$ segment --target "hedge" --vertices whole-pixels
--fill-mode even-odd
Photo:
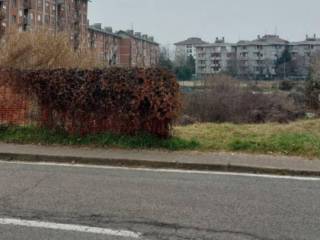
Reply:
[[[162,137],[170,136],[172,123],[177,117],[181,107],[179,91],[179,86],[173,74],[163,69],[157,68],[142,69],[138,68],[125,68],[114,67],[105,69],[85,70],[71,69],[39,70],[35,71],[31,70],[20,71],[16,70],[1,70],[0,77],[1,84],[9,84],[16,92],[32,94],[37,100],[41,113],[38,121],[43,126],[51,128],[61,128],[72,134],[89,134],[103,132],[107,132],[132,135],[143,132],[150,133]]]

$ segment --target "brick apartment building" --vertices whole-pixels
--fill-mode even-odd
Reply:
[[[111,27],[102,28],[102,24],[98,23],[92,25],[88,28],[89,32],[88,39],[89,37],[89,46],[93,49],[95,49],[98,54],[98,57],[108,66],[116,65],[126,67],[149,67],[157,65],[159,60],[160,54],[160,49],[159,44],[154,41],[154,38],[144,34],[138,33],[134,33],[133,30],[113,32]]]
[[[78,48],[81,41],[86,41],[91,48],[97,51],[97,57],[101,59],[106,66],[114,65],[129,66],[147,67],[156,65],[160,56],[160,51],[159,44],[154,41],[153,37],[149,37],[132,31],[120,31],[114,34],[111,28],[102,28],[101,24],[95,24],[90,27],[87,15],[89,0],[0,0],[0,9],[4,14],[5,18],[2,24],[3,28],[7,31],[11,29],[16,29],[20,31],[32,31],[43,27],[54,32],[66,32],[70,34],[70,39],[74,44],[74,48]]]
[[[120,47],[121,37],[114,33],[111,27],[107,27],[103,28],[101,24],[95,24],[91,26],[89,26],[88,30],[89,46],[97,52],[98,56],[102,62],[103,62],[108,66],[116,65],[120,65]]]
[[[119,31],[117,34],[121,37],[120,46],[120,64],[123,66],[133,66],[148,67],[153,66],[158,64],[159,59],[160,55],[160,51],[159,44],[154,41],[154,38],[145,34],[141,34],[140,32],[135,32],[132,30],[125,31]]]
[[[5,18],[2,24],[6,30],[17,29],[20,31],[30,31],[44,27],[55,32],[62,31],[70,33],[70,39],[74,41],[76,47],[82,39],[85,39],[88,26],[87,14],[88,8],[88,0],[0,0],[0,9],[5,14]]]

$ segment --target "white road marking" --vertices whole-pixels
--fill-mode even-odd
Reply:
[[[61,224],[48,222],[34,221],[24,220],[20,219],[4,218],[0,218],[0,225],[9,225],[25,227],[34,228],[39,228],[55,230],[68,231],[87,233],[97,234],[101,235],[105,235],[121,237],[127,238],[140,239],[141,235],[140,233],[136,233],[131,231],[121,230],[116,230],[104,228],[91,227],[87,226],[76,225],[68,224]]]
[[[141,168],[120,167],[110,166],[95,165],[85,164],[75,164],[59,163],[37,162],[27,162],[13,161],[9,162],[0,160],[0,164],[17,164],[41,166],[47,166],[70,167],[82,168],[101,169],[113,170],[134,171],[154,172],[167,173],[177,173],[200,174],[211,175],[234,176],[249,177],[258,178],[281,179],[293,180],[304,181],[320,181],[320,177],[309,177],[289,176],[283,175],[261,174],[245,173],[229,172],[207,171],[188,170],[170,169],[163,169]]]

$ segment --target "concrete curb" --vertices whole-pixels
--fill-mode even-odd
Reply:
[[[40,163],[38,162],[60,163],[81,164],[85,164],[105,166],[125,167],[134,168],[168,169],[185,170],[210,171],[229,172],[251,173],[260,174],[285,175],[296,176],[301,176],[320,177],[320,172],[318,171],[298,170],[281,168],[263,167],[258,167],[228,164],[212,164],[194,163],[172,162],[151,161],[135,159],[102,158],[67,156],[60,156],[28,154],[8,153],[0,153],[0,159],[4,161],[13,162],[33,162]]]

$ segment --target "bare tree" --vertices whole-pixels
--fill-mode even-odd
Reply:
[[[3,36],[5,31],[3,24],[3,22],[5,18],[5,14],[3,10],[1,8],[0,10],[0,40]]]
[[[105,38],[104,45],[104,57],[107,65],[109,66],[116,65],[117,63],[117,54],[118,50],[116,41],[117,41],[114,37],[110,36],[108,36]]]
[[[299,56],[295,56],[293,60],[292,59],[295,70],[295,75],[299,77],[303,77],[304,78],[308,76],[310,65],[310,60],[308,60],[306,56],[297,55]]]
[[[306,95],[307,105],[312,108],[318,110],[320,110],[320,54],[317,55],[312,58],[311,68],[310,75],[308,80],[306,82]]]
[[[74,0],[75,14],[74,18],[73,35],[74,46],[74,50],[78,50],[80,46],[80,42],[81,22],[81,16],[80,12],[82,0]]]

